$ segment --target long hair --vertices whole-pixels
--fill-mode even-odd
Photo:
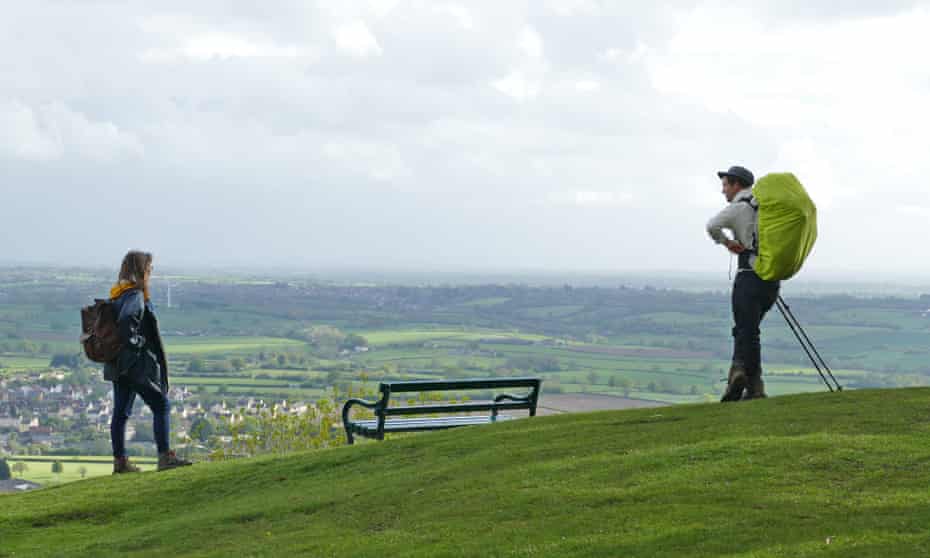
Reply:
[[[125,255],[122,262],[118,278],[118,282],[124,282],[133,283],[137,286],[147,289],[148,285],[145,284],[146,272],[153,259],[152,253],[147,252],[132,250]]]

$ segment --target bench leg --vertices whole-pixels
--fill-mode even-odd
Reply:
[[[354,443],[354,438],[352,433],[350,429],[346,427],[346,432],[347,444],[349,445],[353,445]]]

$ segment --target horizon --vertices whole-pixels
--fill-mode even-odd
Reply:
[[[567,285],[579,288],[592,287],[606,287],[655,288],[699,292],[722,292],[730,289],[734,278],[726,272],[663,270],[565,270],[543,269],[443,269],[409,268],[291,267],[224,265],[157,265],[153,280],[159,283],[174,278],[200,280],[242,278],[267,280],[305,280],[342,285],[441,287],[493,285],[522,285],[530,287],[549,287]],[[783,291],[788,296],[813,296],[846,295],[864,297],[888,296],[899,297],[930,296],[930,276],[915,275],[866,275],[847,272],[822,273],[805,271],[799,277],[783,282]],[[77,271],[98,274],[116,274],[118,266],[63,264],[0,261],[0,271],[23,270]]]

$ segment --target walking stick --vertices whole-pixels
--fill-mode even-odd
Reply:
[[[780,312],[801,346],[811,361],[818,373],[830,392],[837,391],[842,391],[842,387],[836,379],[831,370],[810,339],[784,299],[779,295],[776,301],[776,304]],[[832,384],[828,381],[827,376],[832,380]]]

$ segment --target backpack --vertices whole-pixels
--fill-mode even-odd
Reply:
[[[95,299],[95,303],[81,309],[82,333],[80,340],[83,346],[85,355],[92,361],[100,363],[110,362],[116,358],[121,348],[122,344],[119,334],[115,306],[111,300],[105,299]]]
[[[760,178],[753,188],[753,206],[757,208],[758,232],[755,242],[756,260],[753,267],[758,276],[766,281],[787,280],[797,274],[803,266],[817,239],[817,210],[803,186],[792,173],[772,173]]]

